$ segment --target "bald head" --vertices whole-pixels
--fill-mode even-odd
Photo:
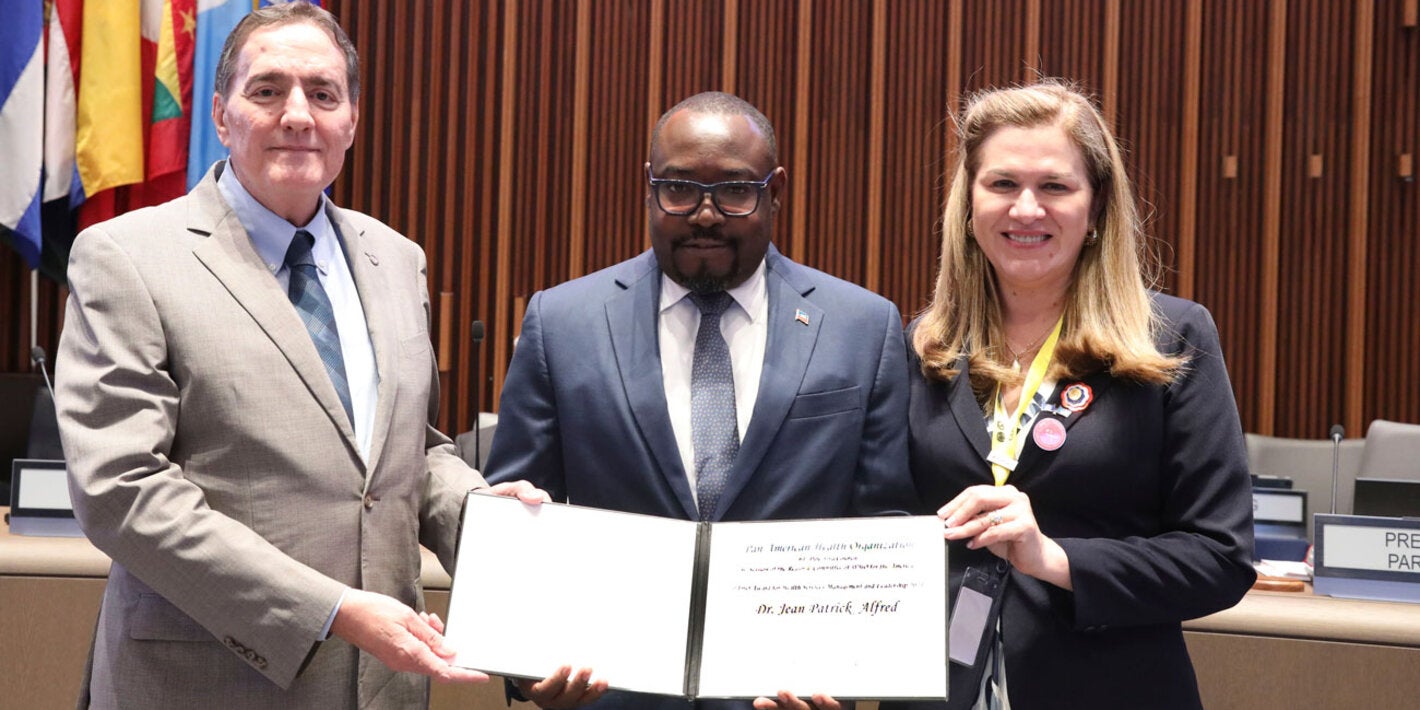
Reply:
[[[713,116],[737,116],[745,118],[752,125],[754,132],[758,133],[767,147],[769,165],[777,165],[777,143],[773,127],[764,114],[748,102],[735,95],[723,92],[703,92],[689,97],[676,104],[659,117],[651,136],[651,152],[654,157],[660,146],[663,130],[667,122],[673,116],[683,111],[689,113]]]

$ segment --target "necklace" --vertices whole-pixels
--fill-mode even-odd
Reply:
[[[1012,358],[1011,368],[1018,373],[1020,370],[1020,362],[1024,356],[1029,354],[1036,349],[1054,329],[1056,323],[1052,322],[1048,328],[1028,344],[1018,351],[1013,349],[1009,343],[1009,339],[1005,337],[1003,332],[1003,346]]]

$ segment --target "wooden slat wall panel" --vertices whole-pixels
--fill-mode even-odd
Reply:
[[[1373,28],[1373,98],[1370,179],[1367,274],[1366,280],[1363,399],[1358,423],[1377,418],[1420,423],[1420,367],[1416,366],[1420,345],[1420,201],[1415,181],[1420,174],[1420,29],[1403,27],[1405,0],[1377,0]],[[1410,156],[1410,178],[1401,177],[1402,156]]]
[[[643,164],[647,161],[648,130],[642,128],[648,109],[647,83],[649,62],[650,0],[631,2],[592,2],[591,25],[589,150],[587,167],[588,197],[587,202],[588,246],[582,272],[587,274],[615,263],[646,249]],[[583,169],[574,165],[568,169]]]
[[[1121,56],[1130,58],[1119,66],[1118,111],[1114,127],[1125,144],[1126,156],[1152,247],[1170,267],[1175,263],[1178,240],[1179,165],[1183,146],[1184,44],[1185,4],[1181,2],[1124,2],[1122,6],[1122,26],[1128,28],[1121,37]],[[1169,269],[1162,280],[1163,290],[1173,290],[1177,274]]]
[[[1366,374],[1364,350],[1365,293],[1367,269],[1370,175],[1372,119],[1374,104],[1372,77],[1375,71],[1373,64],[1373,27],[1374,0],[1356,0],[1353,12],[1353,41],[1351,103],[1351,114],[1346,138],[1349,142],[1350,190],[1348,212],[1347,246],[1348,250],[1346,304],[1344,313],[1346,358],[1349,364],[1344,373],[1344,414],[1347,421],[1358,424],[1361,405],[1364,398],[1363,385]]]
[[[735,51],[735,93],[758,107],[775,127],[779,161],[788,171],[789,190],[775,219],[774,236],[775,245],[787,254],[795,255],[794,230],[816,200],[811,198],[801,201],[794,197],[802,190],[799,183],[808,177],[798,172],[796,159],[795,128],[798,91],[795,80],[798,73],[799,38],[797,32],[799,13],[794,2],[763,2],[759,0],[741,0],[737,6],[737,28],[740,34]],[[673,102],[666,101],[666,109]]]
[[[865,284],[863,244],[865,239],[868,185],[869,62],[873,4],[856,0],[824,0],[815,4],[812,43],[813,74],[809,94],[810,132],[807,138],[808,172],[798,177],[809,198],[794,207],[805,221],[806,239],[796,254],[802,262],[856,283]],[[833,121],[820,120],[833,115]]]
[[[1351,75],[1336,68],[1350,66],[1353,27],[1347,5],[1338,3],[1288,3],[1287,26],[1286,122],[1283,132],[1281,243],[1278,255],[1280,309],[1276,327],[1278,347],[1275,417],[1277,430],[1319,439],[1343,416],[1345,371],[1348,366],[1345,350],[1345,321],[1349,182],[1347,129],[1351,110]]]
[[[736,93],[757,106],[770,120],[776,129],[780,162],[786,166],[791,162],[793,146],[789,134],[793,122],[797,88],[793,81],[797,67],[798,38],[796,32],[798,14],[794,3],[744,0],[738,4],[738,29],[741,36],[736,45],[736,64],[738,72],[734,78]]]
[[[963,0],[962,64],[965,84],[962,90],[973,91],[989,87],[1028,82],[1034,75],[1030,69],[1035,60],[1025,53],[1030,44],[1028,39],[1032,32],[1024,20],[1029,12],[1030,0]]]
[[[687,96],[704,91],[721,89],[722,54],[724,42],[723,22],[724,0],[709,2],[694,0],[666,0],[666,21],[664,27],[650,30],[665,33],[664,82],[661,91],[663,105],[657,114]]]
[[[36,325],[35,343],[46,350],[52,377],[53,358],[63,320],[64,302],[68,295],[67,289],[44,277],[38,279],[38,300],[31,298],[31,272],[17,252],[7,246],[0,246],[0,312],[6,315],[0,325],[0,372],[34,372],[30,360],[32,323]],[[37,318],[31,319],[32,305],[36,306]],[[1,402],[0,406],[12,406]]]
[[[909,316],[928,302],[937,261],[940,207],[954,139],[947,115],[966,91],[1060,75],[1096,94],[1122,137],[1165,265],[1164,287],[1205,303],[1217,319],[1246,428],[1265,433],[1316,438],[1340,420],[1354,436],[1373,417],[1420,421],[1419,327],[1420,202],[1414,177],[1420,167],[1420,59],[1416,29],[1403,26],[1408,0],[1150,0],[501,0],[368,3],[328,0],[361,49],[365,82],[357,142],[335,187],[335,200],[383,219],[421,244],[428,255],[435,345],[444,354],[442,428],[466,431],[476,410],[495,407],[521,307],[535,291],[628,258],[646,247],[642,174],[650,122],[673,102],[702,89],[731,89],[761,107],[779,130],[781,162],[790,172],[790,193],[777,222],[775,240],[788,255],[885,293]],[[29,274],[7,249],[0,259],[0,371],[29,371]],[[61,320],[63,289],[47,282],[39,289],[39,342],[52,352]],[[467,340],[472,320],[485,321],[489,339],[476,351]],[[473,397],[474,374],[487,385]]]
[[[375,214],[422,245],[428,255],[434,344],[441,350],[453,352],[453,361],[440,364],[449,371],[442,379],[441,427],[453,432],[469,429],[476,406],[473,400],[474,358],[481,354],[476,371],[486,379],[491,361],[487,343],[476,353],[468,339],[472,320],[489,321],[493,281],[479,275],[492,269],[497,161],[471,157],[495,155],[499,115],[496,97],[496,67],[489,62],[489,50],[497,47],[499,6],[434,3],[403,7],[381,4],[341,17],[361,52],[364,86],[358,141],[347,161],[346,173],[335,185],[335,201]],[[455,293],[452,331],[440,333],[439,293]],[[445,57],[445,61],[429,62],[431,56]]]
[[[947,73],[952,49],[941,39],[950,35],[951,7],[937,0],[912,0],[895,3],[887,18],[885,85],[884,187],[881,204],[883,245],[880,292],[895,302],[908,318],[928,304],[940,251],[940,222],[946,173],[952,166],[946,159],[946,145],[955,130],[949,118],[956,89]]]
[[[1069,78],[1098,100],[1102,100],[1105,91],[1106,57],[1102,49],[1108,44],[1106,21],[1108,0],[1065,0],[1061,2],[1048,2],[1042,4],[1040,61],[1039,68],[1042,75]]]
[[[1199,195],[1195,299],[1210,308],[1215,318],[1239,408],[1245,422],[1258,422],[1264,403],[1259,399],[1261,376],[1257,334],[1263,331],[1261,308],[1263,251],[1260,229],[1265,167],[1264,134],[1266,109],[1267,43],[1268,13],[1265,3],[1237,3],[1230,0],[1211,0],[1204,6],[1203,49],[1201,88],[1205,108],[1200,113],[1200,140],[1197,179]]]
[[[775,126],[780,139],[778,144],[780,161],[787,165],[791,147],[784,134],[791,128],[797,89],[792,80],[795,75],[798,46],[796,31],[798,13],[794,3],[745,0],[738,4],[738,30],[741,36],[736,44],[736,65],[738,72],[734,78],[736,93],[760,108]]]

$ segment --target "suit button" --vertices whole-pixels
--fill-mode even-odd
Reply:
[[[364,497],[363,501],[364,509],[369,510],[373,508],[375,503],[379,498],[367,493]]]

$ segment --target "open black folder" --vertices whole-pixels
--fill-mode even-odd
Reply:
[[[708,524],[559,504],[527,505],[513,499],[473,493],[467,501],[445,637],[459,652],[454,664],[506,676],[542,679],[564,664],[590,668],[615,689],[697,698],[749,698],[789,690],[799,694],[828,693],[842,699],[944,699],[947,691],[946,550],[939,519],[928,516]]]

